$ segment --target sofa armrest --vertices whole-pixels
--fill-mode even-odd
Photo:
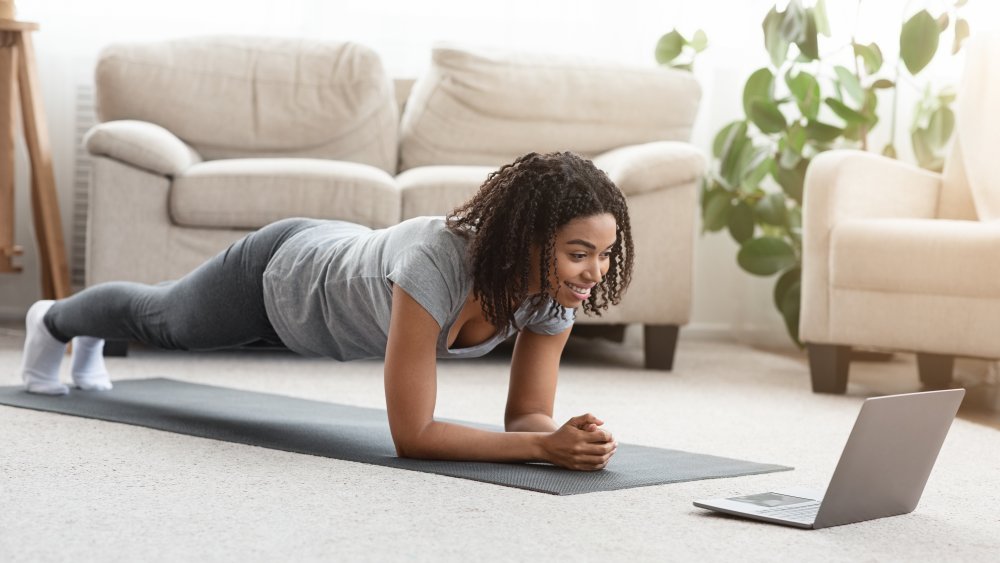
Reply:
[[[116,120],[95,125],[85,136],[84,143],[90,154],[107,157],[165,176],[174,176],[180,174],[192,165],[203,161],[197,152],[172,133],[161,126],[148,122],[132,120]]]
[[[935,219],[942,184],[941,176],[877,154],[854,150],[835,150],[820,154],[810,163],[805,180],[803,211],[802,302],[799,335],[803,342],[828,343],[830,336],[830,283],[831,277],[830,248],[833,229],[840,221],[856,219],[899,218]]]
[[[594,157],[593,162],[600,169],[604,170],[626,196],[640,194],[670,187],[688,184],[701,178],[705,171],[706,163],[704,156],[700,151],[688,143],[667,141],[659,141],[617,148]]]

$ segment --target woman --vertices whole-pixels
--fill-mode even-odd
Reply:
[[[100,284],[59,302],[39,301],[29,311],[22,373],[28,392],[54,394],[69,392],[57,375],[66,344],[73,338],[72,376],[77,388],[104,391],[112,388],[102,357],[103,339],[129,339],[168,349],[211,350],[262,341],[283,345],[298,353],[344,360],[385,357],[385,391],[391,434],[400,457],[505,462],[545,461],[578,471],[604,469],[618,445],[596,417],[585,413],[557,427],[552,417],[559,361],[579,305],[594,315],[619,301],[631,278],[633,249],[628,213],[623,195],[604,173],[578,155],[567,153],[528,154],[492,173],[474,197],[446,218],[418,217],[380,231],[341,221],[289,219],[273,223],[241,240],[182,279],[153,286],[122,282]],[[513,355],[504,432],[490,432],[434,420],[437,358],[482,356],[515,332],[517,337]]]

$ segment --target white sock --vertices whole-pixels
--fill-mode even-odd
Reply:
[[[103,356],[104,340],[99,338],[80,336],[73,338],[71,373],[74,384],[82,390],[95,391],[103,391],[112,389],[110,378],[105,366]]]
[[[28,392],[49,395],[63,395],[68,393],[68,388],[59,382],[59,373],[62,359],[65,353],[66,344],[59,341],[48,331],[43,322],[44,315],[55,302],[50,300],[41,300],[32,305],[26,316],[26,336],[21,369],[22,378]]]

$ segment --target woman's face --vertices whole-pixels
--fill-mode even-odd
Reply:
[[[601,282],[609,267],[610,251],[616,240],[616,224],[614,216],[608,213],[574,219],[556,232],[554,247],[554,267],[550,263],[549,272],[550,295],[561,305],[568,308],[576,308],[589,298],[593,287]],[[534,249],[532,259],[532,269],[529,279],[529,292],[534,294],[540,291],[538,279],[538,250]]]

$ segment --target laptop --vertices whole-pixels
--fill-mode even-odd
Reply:
[[[965,393],[964,388],[868,398],[864,403],[826,491],[799,487],[737,497],[695,501],[697,507],[772,523],[808,529],[817,529],[909,513],[916,508],[935,461]]]

